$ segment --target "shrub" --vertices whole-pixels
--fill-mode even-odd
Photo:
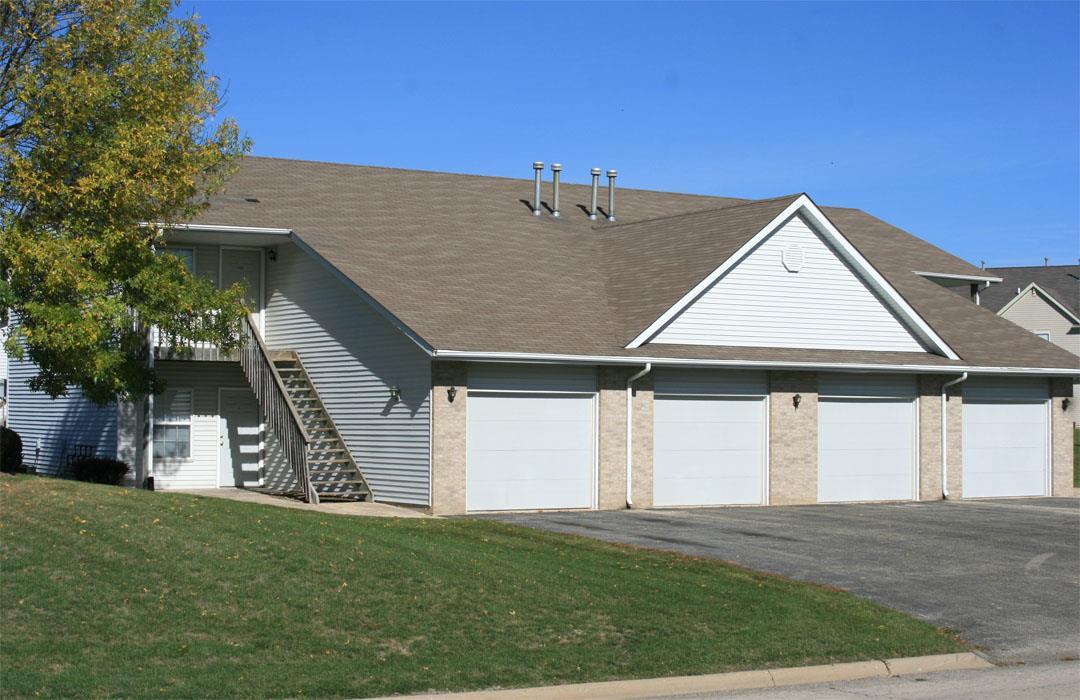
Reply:
[[[3,426],[0,430],[0,471],[14,473],[20,470],[23,464],[23,446],[20,436],[13,430]]]
[[[71,463],[72,474],[76,480],[95,483],[114,485],[120,485],[129,469],[127,464],[119,460],[95,457],[79,457]]]

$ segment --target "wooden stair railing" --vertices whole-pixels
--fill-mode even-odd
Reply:
[[[308,459],[311,437],[291,400],[288,392],[252,317],[248,316],[241,325],[242,346],[239,354],[240,364],[262,410],[264,417],[277,438],[284,456],[290,465],[305,499],[310,503],[319,504],[319,495],[312,483]]]
[[[310,439],[308,447],[308,462],[312,487],[320,499],[372,500],[373,495],[348,446],[340,434],[332,417],[323,404],[319,393],[298,354],[291,351],[271,351],[270,357],[283,381],[290,400],[308,432]]]

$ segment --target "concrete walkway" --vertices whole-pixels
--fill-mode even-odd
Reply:
[[[209,488],[207,489],[187,489],[170,491],[205,497],[215,498],[310,511],[326,514],[353,516],[376,517],[421,518],[433,517],[422,510],[374,502],[358,502],[352,501],[336,502],[330,501],[315,505],[285,496],[272,495],[242,488]]]
[[[724,698],[742,698],[748,700],[852,700],[856,698],[872,698],[896,700],[1014,700],[1018,698],[1036,698],[1040,700],[1074,700],[1080,696],[1080,665],[1076,662],[1062,662],[1053,664],[1003,667],[976,671],[964,670],[927,674],[913,674],[775,688],[678,696],[680,700]]]

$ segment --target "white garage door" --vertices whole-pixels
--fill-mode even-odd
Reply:
[[[761,504],[765,502],[766,406],[767,384],[764,373],[715,372],[658,372],[655,381],[654,426],[654,506],[671,506],[742,504]]]
[[[593,506],[595,463],[594,428],[595,398],[595,378],[591,368],[560,370],[514,366],[478,366],[470,368],[467,413],[467,455],[466,506],[469,511],[588,508]]]
[[[1039,380],[996,380],[973,378],[963,386],[963,432],[962,497],[985,497],[1045,495],[1047,491],[1048,455],[1048,384]]]
[[[818,502],[906,500],[915,498],[916,433],[915,384],[913,377],[866,375],[839,375],[821,374],[819,380]]]

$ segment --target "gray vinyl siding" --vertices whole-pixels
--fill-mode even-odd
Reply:
[[[377,500],[423,505],[430,504],[430,411],[431,365],[429,356],[315,259],[293,244],[279,245],[276,261],[267,261],[267,343],[270,348],[298,352],[322,400],[372,488]],[[401,401],[393,405],[389,400],[390,386],[400,387]]]
[[[30,361],[11,358],[8,363],[10,376],[8,426],[19,434],[22,440],[24,462],[42,473],[55,474],[63,464],[67,456],[74,453],[76,446],[91,445],[98,456],[115,457],[117,442],[117,408],[115,404],[99,406],[85,398],[78,389],[71,389],[68,395],[53,399],[44,393],[31,391],[26,383],[37,374],[37,366]]]
[[[1080,356],[1080,331],[1074,331],[1072,322],[1036,292],[1032,291],[1012,305],[1002,316],[1007,319],[1034,333],[1041,332],[1049,333],[1051,342],[1075,354]]]

